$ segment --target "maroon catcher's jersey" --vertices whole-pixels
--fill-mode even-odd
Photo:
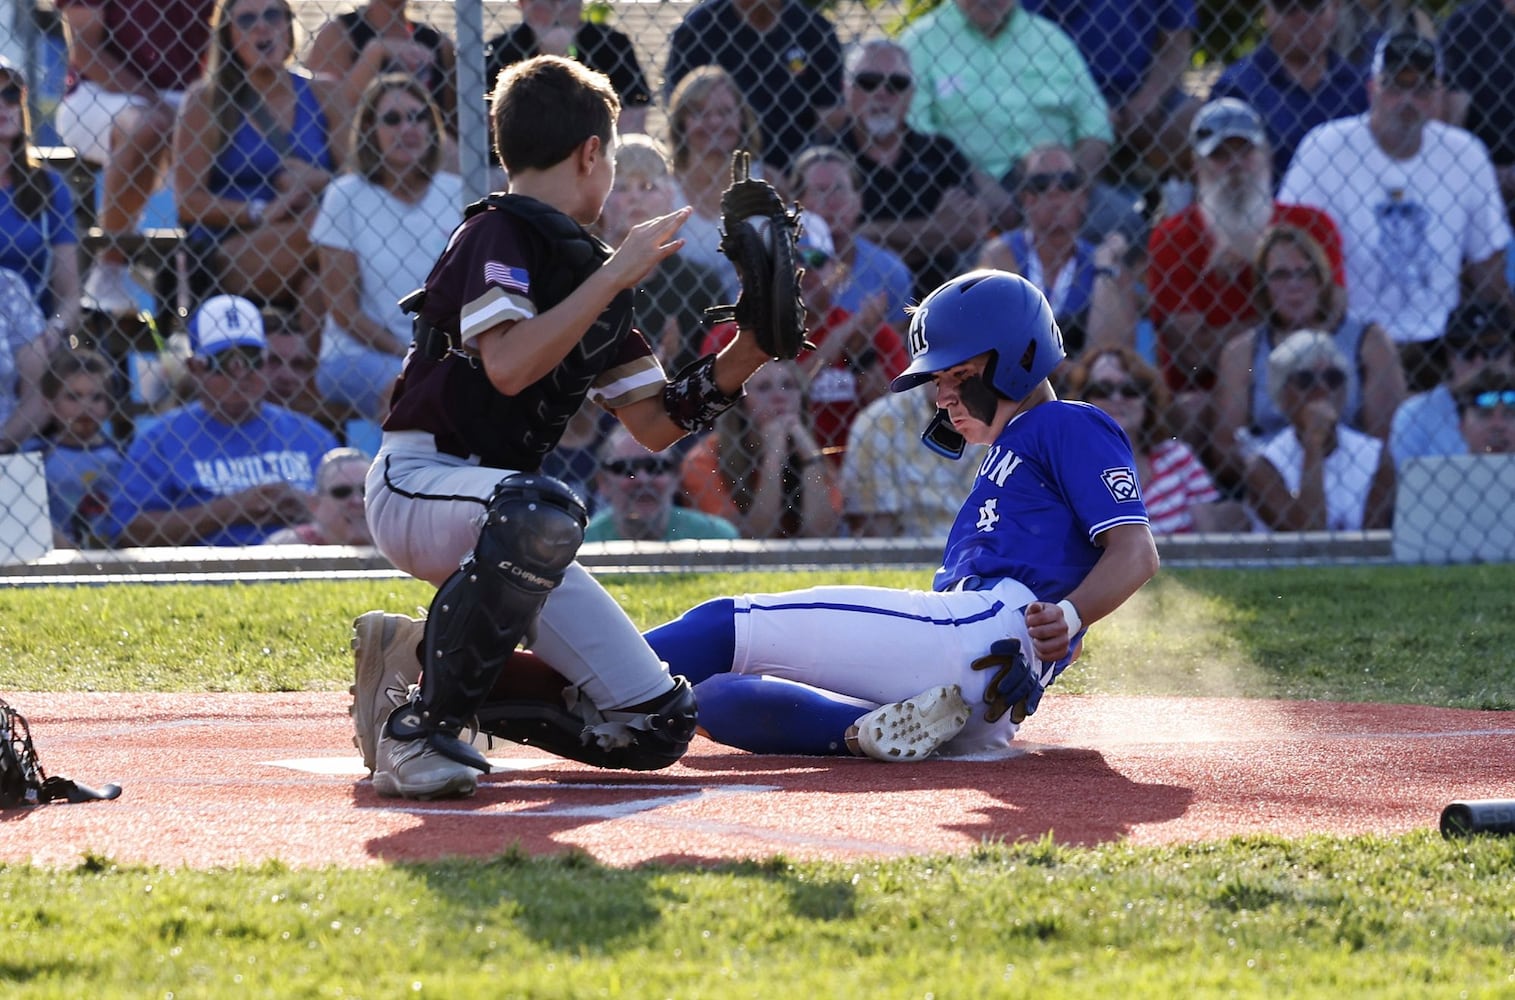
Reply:
[[[460,456],[477,455],[486,466],[535,472],[543,455],[555,447],[566,423],[587,396],[610,410],[662,393],[665,376],[643,335],[632,326],[631,293],[624,290],[591,326],[568,356],[551,372],[512,398],[495,390],[473,352],[478,335],[503,323],[528,319],[554,305],[543,286],[564,284],[550,243],[527,222],[507,211],[491,209],[472,215],[455,231],[427,282],[422,318],[461,343],[470,357],[451,353],[437,361],[410,350],[383,427],[387,430],[423,430],[435,435],[439,450]]]

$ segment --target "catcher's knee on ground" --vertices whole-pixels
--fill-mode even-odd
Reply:
[[[503,667],[532,626],[549,594],[558,586],[581,545],[587,516],[583,505],[567,486],[547,476],[514,474],[501,481],[487,502],[483,524],[473,553],[438,590],[428,614],[423,642],[422,680],[417,701],[398,708],[387,723],[391,735],[400,740],[426,738],[434,748],[456,760],[488,771],[482,755],[456,737],[491,691]]]
[[[696,699],[687,679],[674,676],[672,689],[643,705],[600,711],[575,688],[565,687],[556,699],[494,698],[477,710],[477,730],[497,738],[543,749],[557,755],[604,768],[635,770],[657,770],[675,763],[686,751],[696,729]]]

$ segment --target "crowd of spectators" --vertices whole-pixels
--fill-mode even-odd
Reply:
[[[656,45],[632,38],[573,0],[523,0],[483,51],[485,78],[536,54],[566,55],[608,75],[623,104],[613,186],[593,234],[615,248],[634,225],[689,204],[682,247],[635,290],[638,324],[669,374],[724,343],[734,331],[706,323],[704,310],[739,294],[734,268],[720,252],[720,201],[737,150],[806,213],[800,253],[812,351],[759,372],[713,433],[663,454],[651,454],[589,406],[543,466],[586,496],[594,539],[944,537],[975,459],[942,460],[918,446],[933,407],[886,391],[906,362],[910,306],[946,278],[975,266],[1015,271],[1040,287],[1054,308],[1070,358],[1054,380],[1062,393],[1108,411],[1132,439],[1155,532],[1353,530],[1390,526],[1397,469],[1417,457],[1512,450],[1514,313],[1509,266],[1515,193],[1515,0],[1465,0],[1440,24],[1410,3],[1263,0],[1255,45],[1227,65],[1200,73],[1193,0],[943,0],[899,26],[848,37],[825,11],[796,0],[702,0]],[[305,38],[289,0],[56,0],[69,28],[70,88],[55,111],[56,135],[99,175],[91,203],[36,155],[27,73],[0,58],[0,450],[44,453],[56,544],[82,546],[288,542],[364,544],[361,475],[413,333],[398,300],[421,284],[464,212],[457,158],[460,102],[455,40],[393,0],[347,4]],[[158,292],[134,286],[131,262],[145,206],[162,191],[182,232],[173,309],[156,345],[182,375],[164,401],[140,402],[135,351],[109,332]]]

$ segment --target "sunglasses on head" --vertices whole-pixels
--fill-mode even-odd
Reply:
[[[1303,369],[1291,373],[1288,379],[1289,385],[1301,392],[1307,392],[1313,389],[1319,384],[1330,390],[1340,389],[1346,383],[1346,374],[1340,369],[1335,367],[1323,370]]]
[[[388,110],[377,116],[380,123],[385,126],[393,128],[406,124],[415,124],[429,122],[431,118],[431,114],[428,108],[417,108],[407,111],[402,111],[395,109]]]
[[[209,373],[222,375],[229,374],[234,367],[244,368],[250,371],[258,371],[264,368],[266,361],[265,353],[261,349],[249,347],[231,347],[204,358],[204,363]]]
[[[286,24],[290,18],[290,13],[287,9],[280,7],[271,7],[260,12],[248,11],[235,14],[232,18],[232,22],[239,30],[248,31],[257,26],[260,21],[265,24],[276,27]]]
[[[890,94],[901,94],[909,90],[913,85],[913,78],[910,74],[902,73],[885,73],[869,71],[855,73],[854,83],[858,88],[866,92],[873,92],[884,86]]]
[[[1024,180],[1022,186],[1025,191],[1037,194],[1045,193],[1055,188],[1061,191],[1070,192],[1080,189],[1084,182],[1083,175],[1077,171],[1059,171],[1057,172],[1041,172],[1028,175]]]
[[[361,499],[365,494],[365,485],[361,484],[337,484],[327,489],[326,494],[330,498],[338,500],[346,500],[351,498],[355,495]]]
[[[1138,399],[1144,395],[1142,388],[1133,382],[1128,381],[1119,383],[1103,381],[1089,383],[1085,388],[1083,397],[1087,400],[1101,400],[1113,398],[1118,396],[1124,399]]]
[[[610,473],[628,478],[634,478],[639,475],[654,476],[672,474],[675,469],[674,459],[658,456],[643,457],[624,459],[614,459],[604,462],[602,467]]]
[[[0,88],[0,101],[14,105],[18,105],[22,103],[24,91],[21,85],[14,83],[9,83]]]

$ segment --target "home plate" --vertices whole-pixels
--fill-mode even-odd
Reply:
[[[274,766],[317,775],[367,777],[368,771],[361,759],[347,756],[333,758],[322,757],[286,759],[262,762],[265,766]],[[547,765],[556,764],[555,760],[543,758],[520,758],[496,759],[490,758],[489,762],[494,772],[529,770]]]

